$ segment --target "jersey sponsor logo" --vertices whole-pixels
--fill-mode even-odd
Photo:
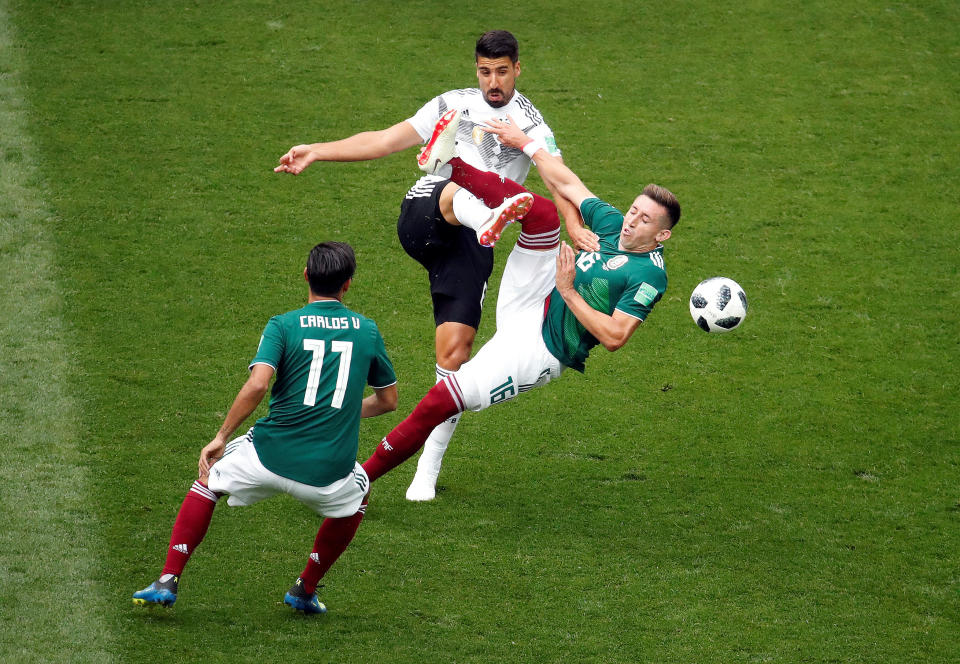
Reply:
[[[518,393],[512,377],[508,377],[506,381],[501,385],[494,388],[490,393],[490,405],[513,398]]]
[[[643,282],[640,286],[634,298],[635,301],[645,306],[652,304],[656,297],[658,292],[655,287],[645,282]]]
[[[628,257],[624,255],[617,255],[609,260],[603,265],[603,269],[610,271],[615,270],[625,265],[628,261]]]

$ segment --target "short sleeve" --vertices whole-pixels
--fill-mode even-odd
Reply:
[[[269,320],[262,335],[256,355],[250,363],[249,367],[259,364],[266,364],[278,370],[283,353],[284,345],[284,337],[282,328],[279,317],[275,316]]]
[[[378,329],[374,325],[374,351],[367,377],[367,381],[370,386],[376,388],[382,388],[396,383],[397,381],[394,368],[387,354],[383,338]]]
[[[580,205],[580,211],[586,226],[590,228],[597,234],[602,234],[614,232],[619,233],[622,227],[624,219],[623,214],[613,206],[597,198],[589,198],[582,201]]]
[[[440,110],[443,105],[442,96],[437,96],[432,99],[421,107],[413,117],[407,119],[407,122],[411,124],[420,136],[424,143],[431,138],[435,127],[441,115]]]
[[[533,139],[541,141],[546,147],[548,153],[556,157],[562,157],[562,154],[558,146],[554,135],[552,131],[546,123],[541,123],[528,132],[528,136]]]
[[[644,321],[654,306],[662,297],[666,289],[666,283],[659,275],[652,273],[644,279],[638,278],[632,279],[616,304],[615,309],[640,320]]]

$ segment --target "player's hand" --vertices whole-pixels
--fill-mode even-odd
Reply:
[[[299,174],[309,166],[315,159],[312,151],[309,145],[299,145],[293,147],[279,159],[279,165],[275,167],[274,172],[281,173]]]
[[[202,478],[209,474],[210,469],[223,455],[226,441],[217,436],[201,450],[198,466],[199,476]]]
[[[561,295],[568,291],[573,290],[574,286],[575,270],[575,253],[573,249],[563,241],[556,260],[556,286]]]
[[[571,233],[569,228],[568,230],[572,243],[577,250],[594,252],[600,250],[599,240],[598,236],[592,231],[585,227],[579,227],[578,229],[574,229]]]
[[[531,140],[519,127],[510,115],[507,115],[508,120],[504,121],[496,119],[487,120],[485,125],[480,125],[481,130],[497,135],[501,143],[509,147],[520,149]]]

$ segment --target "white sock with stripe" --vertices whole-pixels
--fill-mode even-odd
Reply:
[[[407,492],[407,500],[431,500],[435,495],[435,486],[446,450],[458,424],[461,413],[446,420],[435,428],[425,441],[421,455],[418,461],[416,474]],[[436,370],[437,383],[441,382],[445,377],[453,373],[437,365]]]
[[[460,223],[476,231],[485,223],[490,220],[493,211],[488,207],[478,198],[468,190],[461,188],[454,194],[452,203],[455,216]]]

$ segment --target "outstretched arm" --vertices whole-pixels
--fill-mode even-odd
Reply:
[[[541,148],[536,150],[531,156],[538,169],[540,175],[556,201],[558,209],[563,215],[567,232],[577,249],[592,251],[600,250],[597,235],[583,226],[579,210],[580,203],[585,199],[595,197],[583,184],[581,180],[560,159],[549,154],[546,150]],[[528,147],[533,141],[519,127],[509,115],[509,122],[490,120],[484,130],[497,135],[502,143],[508,146],[529,151],[534,148]]]
[[[572,248],[562,243],[557,259],[556,286],[565,303],[581,324],[609,351],[615,351],[625,344],[641,323],[639,319],[616,310],[610,315],[593,309],[574,288],[575,266],[575,256]]]
[[[266,393],[275,372],[272,366],[265,364],[256,364],[252,367],[250,375],[235,399],[220,429],[213,440],[205,446],[201,452],[199,463],[199,474],[202,479],[209,473],[209,469],[223,454],[227,440],[240,425],[254,412]]]
[[[362,132],[341,140],[294,146],[280,158],[279,165],[273,170],[278,173],[299,174],[315,161],[326,161],[345,162],[370,160],[380,158],[422,143],[422,139],[410,123],[404,121],[386,129],[375,131]]]
[[[536,150],[531,157],[536,165],[541,177],[550,189],[554,190],[579,208],[581,202],[587,198],[595,197],[585,186],[577,175],[566,166],[560,159],[549,154],[544,148]],[[497,135],[502,143],[510,147],[523,149],[533,142],[508,115],[509,121],[489,120],[483,130]]]

